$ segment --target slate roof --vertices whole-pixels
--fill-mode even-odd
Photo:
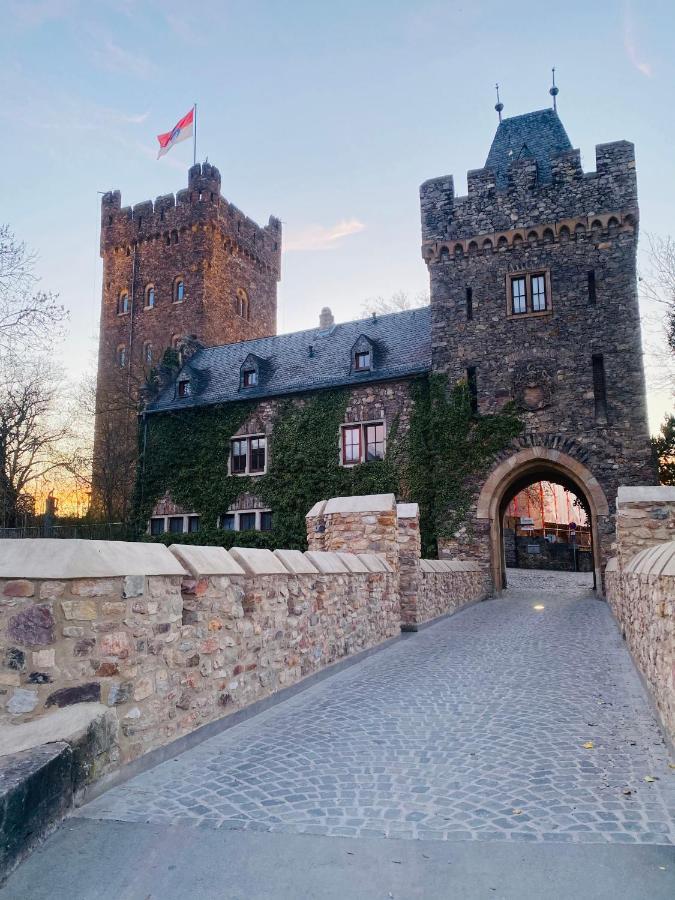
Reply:
[[[202,349],[196,352],[182,369],[179,378],[189,376],[191,381],[191,394],[187,397],[178,399],[176,384],[169,385],[147,409],[152,412],[284,395],[341,386],[378,382],[428,372],[431,368],[431,325],[430,306],[420,308],[334,325],[330,331],[315,329]],[[362,334],[372,343],[374,368],[367,372],[352,372],[352,348]],[[240,389],[241,365],[252,355],[262,362],[258,386]]]
[[[551,180],[550,156],[572,150],[572,145],[557,112],[549,108],[505,119],[499,124],[484,167],[494,169],[496,173],[497,187],[502,190],[508,186],[508,167],[512,161],[527,155],[537,160],[539,180],[544,183]]]

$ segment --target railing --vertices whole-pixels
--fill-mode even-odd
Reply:
[[[133,527],[125,523],[77,523],[58,525],[47,525],[27,526],[16,528],[6,528],[0,527],[0,539],[51,538],[71,539],[73,538],[97,540],[115,540],[134,541],[138,539],[138,534]]]

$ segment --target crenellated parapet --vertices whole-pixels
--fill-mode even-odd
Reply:
[[[605,225],[613,217],[636,228],[638,217],[634,145],[626,140],[596,146],[596,171],[586,172],[582,169],[579,150],[569,150],[550,156],[546,170],[534,156],[524,155],[508,164],[505,180],[500,181],[497,171],[490,167],[469,171],[467,196],[455,196],[452,176],[445,176],[425,182],[420,189],[423,248],[451,241],[465,242],[481,237],[481,245],[488,238],[494,242],[494,236],[510,235],[537,230],[543,232],[542,222],[550,223],[554,236],[570,222],[590,228],[596,219]],[[434,258],[427,250],[423,249],[424,258]]]
[[[191,232],[218,232],[225,251],[242,255],[257,263],[260,267],[279,276],[281,253],[281,221],[271,216],[266,226],[260,226],[223,197],[220,192],[221,178],[218,169],[207,163],[194,165],[189,171],[187,189],[130,206],[122,207],[120,191],[112,191],[103,195],[101,203],[101,255],[110,252],[124,253],[142,243],[158,242],[167,245],[178,242],[181,236]]]

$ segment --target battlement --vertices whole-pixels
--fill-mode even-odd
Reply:
[[[104,194],[101,203],[101,255],[119,248],[125,249],[145,241],[177,242],[180,235],[200,229],[219,231],[225,244],[236,246],[242,251],[258,260],[262,265],[278,273],[280,269],[281,245],[281,221],[271,215],[267,226],[260,226],[223,197],[220,192],[221,178],[219,170],[213,165],[204,163],[192,166],[188,173],[188,187],[173,194],[165,195],[127,207],[121,206],[121,193],[118,189]]]
[[[500,171],[491,166],[467,172],[468,189],[466,196],[455,196],[452,176],[445,176],[427,181],[420,188],[423,241],[462,240],[515,228],[537,227],[542,221],[556,222],[583,217],[613,213],[629,213],[637,220],[637,191],[634,146],[628,140],[596,145],[596,171],[583,172],[579,149],[567,150],[547,157],[546,166],[532,154],[526,152],[515,158]]]

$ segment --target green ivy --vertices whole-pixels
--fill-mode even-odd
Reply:
[[[520,423],[510,410],[496,416],[472,417],[467,386],[461,383],[448,392],[445,379],[436,376],[413,383],[414,401],[409,433],[401,438],[397,419],[389,427],[386,459],[347,468],[339,464],[339,437],[350,396],[349,389],[338,389],[281,404],[271,436],[268,474],[252,478],[227,475],[230,441],[251,414],[256,404],[249,402],[198,408],[148,417],[137,491],[138,528],[142,531],[157,501],[167,492],[178,505],[200,515],[200,532],[190,535],[169,535],[145,539],[163,542],[269,547],[306,548],[305,515],[316,501],[330,497],[394,492],[398,498],[420,503],[425,554],[434,554],[438,537],[450,536],[466,517],[470,496],[468,483],[520,429]],[[245,492],[256,495],[274,512],[272,532],[230,532],[217,528],[218,517]]]

